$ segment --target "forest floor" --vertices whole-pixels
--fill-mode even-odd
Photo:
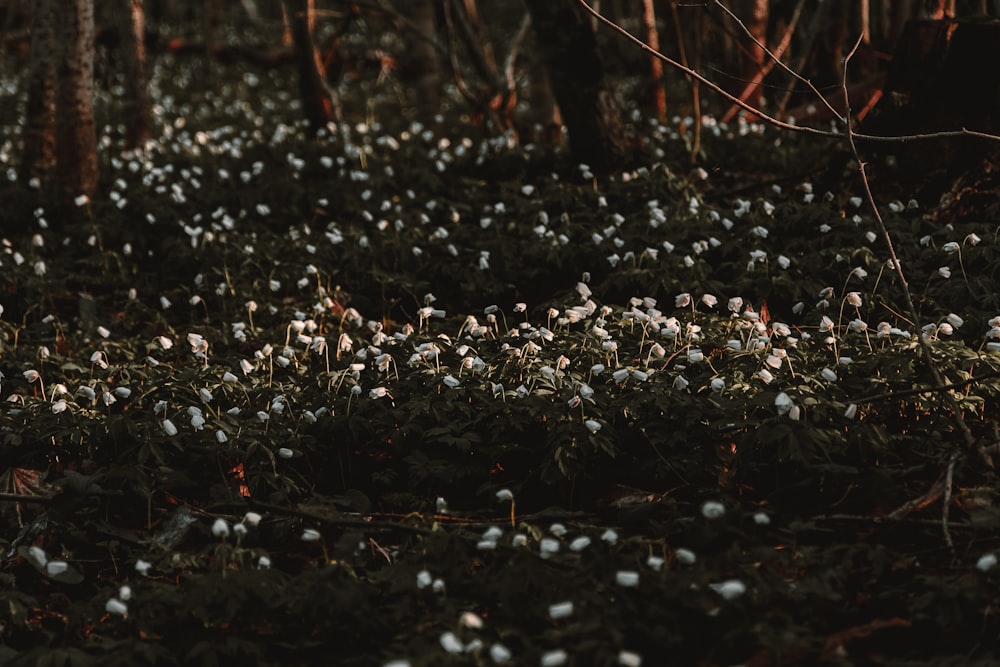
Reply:
[[[998,217],[989,208],[947,217],[894,181],[887,156],[872,156],[876,199],[914,299],[914,320],[884,237],[843,143],[798,137],[742,122],[727,127],[705,120],[703,154],[691,169],[681,122],[636,121],[649,161],[600,177],[550,147],[512,145],[450,112],[430,122],[377,106],[313,140],[298,123],[295,94],[273,74],[213,63],[214,86],[199,85],[205,66],[164,58],[155,88],[162,135],[143,153],[101,152],[105,195],[81,205],[76,223],[59,218],[44,192],[0,178],[4,216],[0,265],[0,511],[0,663],[15,665],[331,664],[348,665],[703,665],[994,664],[1000,657],[1000,522],[995,471],[1000,355]],[[15,153],[17,118],[4,117],[4,155]],[[948,389],[937,388],[920,337]]]

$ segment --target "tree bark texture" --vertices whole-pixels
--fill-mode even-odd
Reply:
[[[663,62],[655,56],[650,56],[650,87],[652,92],[653,106],[658,120],[663,121],[666,117],[666,102],[665,91],[662,83],[663,71]],[[660,50],[659,38],[655,11],[654,0],[643,0],[643,11],[642,15],[646,41],[650,48],[656,51]]]
[[[150,103],[146,71],[145,20],[142,0],[118,0],[114,13],[118,29],[121,36],[121,54],[125,75],[125,94],[123,108],[126,119],[126,149],[142,148],[151,137],[151,126]]]
[[[425,35],[428,39],[414,38],[406,61],[402,63],[407,78],[412,82],[416,99],[414,105],[424,113],[436,113],[439,109],[441,100],[442,74],[439,54],[432,41],[436,33],[435,2],[431,0],[396,0],[397,10]]]
[[[98,172],[96,134],[93,106],[94,55],[94,0],[64,0],[58,7],[62,10],[57,18],[56,38],[60,52],[56,101],[57,172],[58,186],[65,203],[82,194],[91,197],[97,192]]]
[[[767,29],[769,10],[769,0],[742,0],[737,6],[737,14],[743,21],[751,35],[762,45],[767,46]],[[746,46],[746,51],[742,59],[741,75],[736,87],[741,92],[746,83],[755,79],[765,66],[766,62],[766,54],[764,50],[750,41]],[[757,85],[745,99],[753,108],[759,108],[763,99],[763,85]]]
[[[628,159],[631,148],[618,106],[605,81],[603,64],[598,49],[595,34],[588,16],[575,0],[524,0],[530,13],[540,55],[547,70],[560,111],[569,133],[570,148],[575,159],[599,171],[607,171],[621,165]]]
[[[332,93],[326,85],[325,68],[314,43],[315,13],[314,0],[283,0],[290,20],[298,65],[300,93],[304,114],[312,132],[317,131],[336,119],[336,110]]]
[[[56,137],[55,133],[57,56],[54,28],[53,0],[38,0],[34,5],[31,27],[29,72],[25,128],[23,134],[23,149],[20,167],[20,177],[22,181],[42,177],[54,167],[56,162]]]

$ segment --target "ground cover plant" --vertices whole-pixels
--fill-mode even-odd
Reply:
[[[355,85],[378,103],[347,111],[350,120],[311,136],[298,120],[298,104],[279,72],[163,56],[152,81],[163,135],[144,152],[102,154],[109,196],[77,202],[86,221],[63,225],[44,194],[8,177],[0,188],[5,207],[0,272],[0,447],[3,470],[0,660],[13,665],[308,664],[378,665],[579,664],[990,664],[998,659],[998,515],[995,472],[1000,315],[996,215],[937,220],[933,205],[899,192],[877,199],[921,319],[911,319],[887,248],[843,142],[802,139],[749,122],[703,120],[707,168],[687,168],[683,118],[661,123],[634,116],[649,160],[600,177],[552,147],[514,145],[447,113],[421,122],[401,113],[372,82]],[[947,388],[938,390],[917,341],[925,339]],[[16,150],[17,117],[4,119],[4,159]],[[118,120],[106,104],[109,143]]]

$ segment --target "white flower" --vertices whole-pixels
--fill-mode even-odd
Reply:
[[[844,414],[845,418],[850,420],[854,419],[857,413],[858,406],[854,403],[850,403],[847,407]]]
[[[763,512],[758,512],[753,515],[753,519],[755,524],[764,526],[769,525],[771,521],[770,516]]]
[[[493,541],[497,541],[503,534],[503,530],[496,526],[491,526],[482,534],[481,539],[486,540]]]
[[[568,658],[567,653],[563,650],[559,649],[559,650],[548,651],[542,655],[540,663],[542,667],[559,667],[564,664]]]
[[[511,491],[505,488],[497,491],[495,495],[498,501],[503,502],[508,501],[512,501],[514,497]]]
[[[569,546],[570,550],[576,552],[580,552],[587,548],[591,543],[591,539],[585,536],[581,536],[576,538],[571,542]]]
[[[985,572],[990,570],[996,566],[998,562],[997,556],[993,553],[987,553],[980,557],[977,562],[976,567],[978,570]]]
[[[418,589],[423,589],[431,586],[432,582],[432,577],[428,570],[421,570],[417,575],[417,585]]]
[[[981,238],[975,233],[971,233],[965,238],[965,242],[966,242],[973,246],[977,245],[981,242]]]
[[[693,551],[683,548],[679,548],[674,551],[674,557],[676,561],[684,565],[691,565],[695,563],[697,559],[695,554]]]
[[[255,512],[247,512],[243,518],[243,523],[248,526],[253,527],[258,526],[262,518],[260,514]]]
[[[127,606],[121,601],[116,598],[111,598],[106,602],[105,609],[107,613],[119,616],[126,616],[128,611]]]
[[[69,568],[68,564],[64,561],[58,561],[54,560],[46,562],[46,574],[50,577],[54,577],[65,573]]]
[[[573,604],[571,601],[567,601],[550,605],[548,611],[550,617],[554,620],[570,616],[573,612]]]
[[[718,303],[718,299],[713,295],[707,293],[702,295],[701,300],[704,304],[710,308],[713,308]]]
[[[304,542],[314,542],[320,540],[321,536],[317,530],[308,528],[304,529],[299,539]]]
[[[587,419],[584,423],[587,429],[592,433],[596,433],[603,427],[598,421],[591,419]]]
[[[626,587],[637,587],[639,583],[639,573],[634,571],[620,570],[616,572],[615,580],[617,584]]]
[[[746,586],[740,580],[734,579],[731,579],[718,583],[709,584],[710,589],[711,588],[722,597],[727,600],[731,600],[743,595],[746,591]]]
[[[472,612],[467,611],[462,613],[459,620],[459,624],[464,627],[472,629],[481,629],[483,626],[483,622],[482,617]]]
[[[781,392],[774,398],[774,403],[777,409],[779,415],[784,415],[788,413],[794,405],[793,401],[786,392]]]
[[[558,553],[560,549],[560,542],[553,538],[543,538],[539,543],[540,555],[544,558],[548,558],[550,554]]]
[[[48,557],[46,553],[42,548],[35,546],[31,546],[29,549],[29,554],[36,564],[40,566],[46,565],[48,561]]]
[[[617,543],[618,537],[617,532],[610,528],[608,528],[603,532],[600,539],[608,544],[613,545]]]
[[[682,308],[688,306],[691,302],[691,297],[689,293],[681,293],[675,297],[675,308]]]
[[[490,658],[496,663],[504,663],[509,661],[512,657],[512,652],[503,645],[495,642],[490,649]]]
[[[938,274],[942,277],[946,279],[951,277],[951,270],[948,266],[943,266],[938,269]]]
[[[725,513],[725,506],[721,503],[717,501],[707,501],[702,505],[701,512],[705,518],[712,520],[721,518]]]
[[[228,523],[223,518],[217,518],[213,524],[211,530],[213,536],[222,539],[227,538],[230,532]]]
[[[161,422],[161,426],[168,436],[175,436],[178,432],[177,428],[170,419],[165,419]]]
[[[820,373],[821,377],[826,381],[833,382],[837,380],[837,376],[836,372],[829,368],[823,368]]]
[[[464,651],[464,645],[455,635],[455,634],[449,631],[442,634],[439,641],[442,647],[447,653],[456,654]]]
[[[617,663],[623,667],[641,667],[642,659],[640,655],[631,651],[623,650],[619,652]]]
[[[943,251],[949,254],[953,254],[960,251],[960,245],[956,242],[946,242],[942,247]]]

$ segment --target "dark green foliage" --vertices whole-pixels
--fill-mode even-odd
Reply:
[[[103,177],[117,197],[90,203],[90,223],[60,229],[42,195],[5,182],[0,193],[20,227],[5,229],[0,280],[0,451],[5,492],[46,497],[39,503],[1,501],[0,661],[26,665],[371,665],[405,657],[413,665],[490,664],[494,642],[510,649],[513,664],[537,664],[544,652],[563,649],[576,664],[614,665],[622,650],[640,653],[648,664],[891,664],[997,660],[997,570],[975,565],[997,548],[996,474],[962,440],[915,343],[921,327],[976,439],[993,448],[1000,381],[997,374],[995,221],[932,222],[906,203],[884,210],[922,319],[909,323],[898,283],[869,212],[851,202],[853,181],[809,202],[796,177],[777,190],[755,185],[762,173],[806,173],[816,166],[818,147],[757,131],[706,136],[706,151],[728,171],[689,181],[661,162],[596,181],[559,155],[467,140],[443,122],[424,128],[378,108],[377,123],[306,140],[283,91],[267,80],[253,86],[236,69],[217,72],[224,89],[184,108],[165,96],[163,121],[177,126],[144,157],[110,155]],[[932,488],[957,452],[948,516],[954,549],[945,547],[939,498],[897,521],[889,514]],[[666,126],[649,126],[648,148],[680,156],[682,141]],[[453,633],[469,653],[445,653],[443,633]],[[240,536],[235,527],[249,510],[264,518]],[[724,517],[705,518],[704,502],[723,502]],[[552,619],[549,606],[570,601],[573,614]],[[638,587],[617,583],[619,572],[638,572]],[[742,581],[743,594],[723,595],[726,580]],[[542,539],[556,540],[559,552],[541,555]],[[161,81],[166,95],[181,97],[177,82]],[[220,99],[255,103],[228,112]],[[212,534],[221,518],[229,534]]]

